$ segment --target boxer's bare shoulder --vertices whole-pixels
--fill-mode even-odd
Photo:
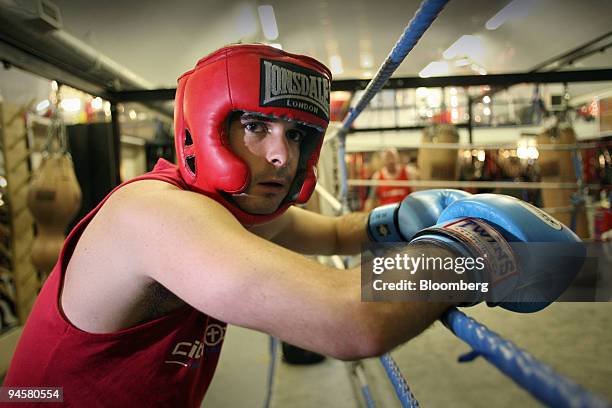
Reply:
[[[134,269],[132,259],[120,250],[125,244],[120,236],[124,217],[122,213],[130,210],[130,201],[140,202],[143,195],[154,201],[171,191],[182,191],[170,183],[157,180],[141,180],[124,185],[111,195],[84,230],[68,263],[62,289],[61,304],[64,313],[73,325],[85,331],[96,333],[117,331],[164,315],[183,306],[184,302],[153,280],[144,278],[133,272]],[[144,206],[139,211],[144,212],[148,211],[148,207]]]
[[[78,327],[89,332],[110,332],[134,326],[150,316],[150,306],[165,302],[149,304],[152,294],[163,294],[166,305],[179,307],[184,302],[205,313],[224,321],[280,335],[296,344],[321,350],[329,341],[325,324],[319,329],[298,322],[302,321],[313,322],[324,316],[334,322],[359,321],[348,314],[355,312],[347,306],[359,298],[359,273],[355,271],[340,273],[267,240],[245,229],[226,208],[202,194],[189,193],[160,182],[136,182],[119,190],[105,204],[83,234],[68,267],[62,300],[65,314]],[[302,330],[321,330],[311,344],[305,344]],[[279,230],[286,234],[288,225],[281,223]],[[285,219],[285,223],[296,224],[297,220]],[[160,284],[165,290],[151,290]],[[325,350],[334,355],[335,350]]]

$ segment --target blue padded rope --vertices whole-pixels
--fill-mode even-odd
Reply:
[[[579,208],[584,205],[585,201],[583,191],[584,186],[583,177],[583,169],[582,156],[577,146],[572,152],[572,160],[575,174],[578,186],[578,191],[574,192],[571,197],[570,201],[572,206],[570,227],[572,231],[576,232],[577,224],[577,220]]]
[[[376,408],[376,405],[372,397],[372,395],[368,386],[367,385],[365,386],[361,386],[362,395],[363,395],[366,405],[367,408]]]
[[[267,388],[266,393],[266,398],[264,404],[264,408],[269,408],[272,394],[275,372],[278,344],[278,339],[272,336],[269,336],[270,342],[269,340],[270,363],[268,370]]]
[[[437,16],[449,0],[424,0],[421,5],[411,20],[401,36],[383,63],[379,68],[375,76],[369,83],[360,99],[355,107],[350,109],[338,133],[339,145],[339,159],[341,182],[340,201],[346,206],[347,202],[348,186],[346,165],[344,156],[345,152],[345,139],[351,125],[372,99],[382,88],[407,55],[414,47],[418,41],[433,22]]]
[[[420,406],[418,402],[412,393],[405,379],[396,363],[388,353],[380,357],[380,360],[395,390],[397,396],[400,401],[403,408],[416,408]]]
[[[445,326],[461,339],[472,347],[473,351],[462,360],[470,360],[480,355],[543,403],[552,407],[570,407],[611,408],[612,404],[585,389],[581,386],[556,372],[549,366],[538,361],[531,355],[456,309],[452,308],[443,315],[441,319]]]
[[[347,116],[343,122],[342,129],[347,131],[357,117],[365,108],[370,101],[382,88],[407,55],[414,47],[418,41],[430,26],[449,0],[425,0],[421,5],[397,42],[383,63],[379,68],[375,76],[369,83],[364,93],[355,107],[349,111]]]
[[[353,375],[357,380],[359,384],[360,390],[366,406],[366,408],[376,408],[376,405],[364,374],[364,368],[362,362],[358,361],[353,363],[352,367],[352,371]]]

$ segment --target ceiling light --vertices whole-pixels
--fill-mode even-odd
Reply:
[[[343,73],[343,69],[342,60],[340,56],[338,55],[332,55],[330,58],[330,67],[333,75],[334,74],[335,75]]]
[[[459,114],[457,109],[453,108],[452,110],[451,108],[451,120],[453,123],[457,122],[459,118]]]
[[[508,20],[512,19],[521,18],[527,15],[536,2],[533,0],[513,0],[503,8],[490,19],[486,22],[485,27],[489,30],[494,30],[498,28]]]
[[[235,23],[235,29],[238,34],[239,38],[246,38],[254,36],[258,30],[257,22],[252,7],[247,4],[242,4],[237,11],[234,23]]]
[[[461,58],[456,60],[455,61],[455,66],[457,67],[461,67],[469,65],[470,63],[469,59],[465,58]]]
[[[95,97],[91,102],[91,107],[95,110],[99,110],[102,108],[103,104],[103,102],[101,98],[99,97]]]
[[[421,98],[428,97],[426,96],[430,93],[429,92],[428,88],[424,87],[418,87],[416,90],[416,96]]]
[[[482,40],[478,37],[473,35],[463,35],[456,41],[442,54],[445,59],[452,59],[458,57],[470,57],[475,60],[479,60],[484,51]]]
[[[264,35],[268,40],[273,40],[277,39],[279,34],[274,11],[273,7],[270,5],[262,5],[258,7],[258,12],[261,25]]]
[[[367,53],[361,53],[360,56],[360,64],[361,68],[367,69],[373,67],[373,57],[371,54]]]
[[[419,76],[423,78],[434,76],[440,76],[449,75],[450,70],[449,63],[445,61],[433,61],[428,64],[424,69],[419,72]]]
[[[80,110],[81,108],[81,100],[77,98],[69,98],[65,99],[60,102],[61,108],[67,112],[76,112]]]
[[[45,99],[37,104],[36,106],[36,110],[39,112],[41,112],[45,110],[49,107],[50,103],[49,100]]]

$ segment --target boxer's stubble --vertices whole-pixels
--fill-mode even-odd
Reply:
[[[265,120],[260,118],[252,119],[247,114],[231,119],[229,130],[229,138],[230,146],[235,154],[248,166],[250,174],[249,186],[240,194],[236,194],[231,197],[241,209],[252,214],[269,214],[274,212],[279,206],[287,195],[297,171],[300,152],[300,143],[286,136],[296,130],[296,126],[291,122],[283,120]]]

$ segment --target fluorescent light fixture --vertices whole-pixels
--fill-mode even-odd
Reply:
[[[103,102],[101,98],[99,97],[95,97],[91,102],[91,107],[96,110],[100,110],[103,106]]]
[[[524,139],[518,141],[516,153],[519,158],[524,160],[527,159],[537,159],[539,156],[539,152],[537,148],[536,143],[534,139]]]
[[[50,104],[49,100],[45,99],[37,104],[36,106],[36,110],[39,112],[46,110],[49,106]]]
[[[453,123],[457,122],[459,118],[459,114],[457,109],[453,108],[452,110],[451,108],[451,120]]]
[[[443,53],[443,57],[448,60],[459,57],[470,57],[474,60],[479,60],[484,51],[482,40],[478,37],[473,35],[463,35],[456,41]]]
[[[482,67],[477,64],[471,64],[470,69],[471,67],[471,70],[481,75],[487,75],[487,73],[486,69]]]
[[[461,67],[469,65],[470,63],[469,59],[465,58],[462,58],[455,60],[455,62],[454,62],[456,67]]]
[[[254,36],[258,31],[258,27],[256,19],[254,13],[254,9],[250,5],[246,4],[240,4],[236,12],[234,23],[235,30],[238,34],[238,38],[248,38]]]
[[[360,64],[361,68],[368,69],[373,67],[373,56],[369,53],[361,53],[360,56]]]
[[[342,60],[340,56],[338,55],[332,55],[330,58],[330,66],[332,73],[336,75],[339,74],[343,73],[343,69]]]
[[[421,98],[428,97],[426,96],[430,93],[429,92],[428,88],[424,87],[418,87],[416,90],[416,96]]]
[[[273,40],[277,39],[279,34],[274,11],[273,7],[270,5],[262,5],[258,7],[258,12],[261,25],[265,38],[269,40]]]
[[[428,64],[425,68],[419,72],[419,77],[425,78],[435,76],[440,76],[449,75],[450,69],[449,63],[446,61],[433,61]]]
[[[81,110],[81,100],[77,98],[69,98],[62,100],[60,103],[62,109],[67,112],[77,112]]]
[[[514,0],[509,3],[484,24],[487,30],[496,30],[507,21],[513,19],[521,18],[527,16],[530,10],[537,2],[537,0]]]

